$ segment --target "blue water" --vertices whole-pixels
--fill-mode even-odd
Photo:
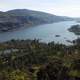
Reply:
[[[77,38],[77,36],[73,33],[68,31],[67,29],[71,27],[71,25],[78,24],[74,21],[63,21],[65,22],[60,22],[56,23],[48,24],[37,26],[27,28],[25,27],[26,28],[21,28],[17,30],[10,32],[0,33],[0,42],[7,41],[13,39],[22,39],[20,40],[25,39],[40,39],[40,41],[44,42],[48,42],[55,41],[57,43],[70,44],[65,40],[70,40],[71,41]],[[60,35],[60,37],[55,37],[55,35]]]

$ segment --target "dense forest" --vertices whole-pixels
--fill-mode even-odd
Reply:
[[[36,40],[13,40],[6,42],[0,43],[0,80],[80,80],[80,39],[77,39],[73,41],[73,45],[66,46],[66,45],[56,43],[52,42],[48,43],[39,42],[41,41],[34,39]]]

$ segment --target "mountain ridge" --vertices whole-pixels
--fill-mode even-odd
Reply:
[[[23,26],[30,27],[31,26],[44,24],[51,23],[55,22],[64,21],[72,20],[72,18],[67,17],[57,16],[52,14],[39,11],[35,11],[26,9],[13,9],[15,10],[11,10],[4,12],[0,11],[0,33],[1,31],[4,32],[15,29],[16,28],[22,27]]]

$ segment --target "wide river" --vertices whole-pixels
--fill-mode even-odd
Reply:
[[[67,29],[71,27],[71,25],[80,24],[74,21],[63,21],[65,22],[60,22],[56,23],[48,24],[37,26],[27,28],[23,28],[22,30],[22,28],[14,31],[8,32],[0,33],[0,42],[7,41],[13,39],[22,39],[20,40],[25,39],[32,39],[30,40],[36,39],[40,39],[40,41],[44,42],[48,42],[55,41],[57,43],[58,42],[59,43],[68,44],[70,43],[66,41],[70,40],[71,41],[77,38],[78,36],[73,33],[68,31]],[[57,34],[57,38],[56,36]]]

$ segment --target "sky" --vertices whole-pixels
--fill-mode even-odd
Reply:
[[[62,16],[76,17],[80,17],[80,0],[0,0],[0,11],[6,11],[14,9],[28,9],[40,11],[46,12],[57,15]]]

